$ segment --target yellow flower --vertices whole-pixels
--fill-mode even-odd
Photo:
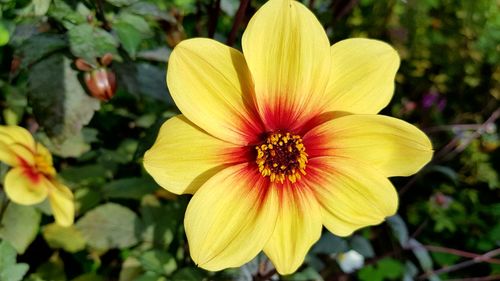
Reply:
[[[165,122],[153,147],[144,155],[144,167],[162,187],[176,194],[194,194],[187,208],[184,223],[192,258],[200,267],[213,271],[231,267],[238,267],[252,259],[262,250],[271,260],[280,274],[292,274],[302,263],[310,247],[319,239],[323,225],[335,235],[345,236],[362,227],[378,224],[396,212],[398,201],[397,194],[388,177],[413,175],[430,160],[433,154],[431,143],[425,134],[412,125],[397,119],[376,114],[387,105],[393,95],[395,74],[399,65],[398,53],[390,46],[380,41],[365,39],[347,39],[331,46],[321,25],[312,13],[299,2],[287,0],[271,0],[261,7],[250,21],[243,35],[243,53],[212,40],[200,38],[182,41],[170,55],[167,81],[170,92],[182,114]]]
[[[72,224],[74,219],[74,208],[73,195],[70,189],[56,179],[56,171],[53,166],[51,154],[42,144],[35,142],[31,134],[24,128],[17,126],[0,126],[0,160],[13,168],[6,174],[4,182],[4,189],[7,195],[13,202],[24,205],[31,205],[39,203],[48,197],[56,222],[63,226],[68,226]]]

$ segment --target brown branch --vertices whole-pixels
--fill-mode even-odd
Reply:
[[[456,136],[448,143],[437,152],[435,154],[432,160],[427,165],[445,160],[449,160],[461,152],[475,139],[481,136],[486,130],[488,126],[495,123],[498,118],[500,118],[500,107],[491,114],[485,122],[479,125],[476,129],[473,134],[466,138],[465,139],[460,136]],[[401,196],[409,190],[416,182],[419,174],[415,174],[417,175],[412,176],[408,182],[398,192],[399,196]]]
[[[500,280],[500,275],[489,275],[491,276],[475,277],[466,278],[458,279],[449,279],[446,281],[487,281]]]
[[[215,33],[220,13],[220,4],[221,0],[213,0],[210,6],[210,13],[208,25],[208,37],[210,38],[214,38]]]
[[[102,20],[103,27],[105,30],[110,31],[111,29],[111,27],[105,16],[104,7],[102,0],[96,0],[96,16],[101,22]]]
[[[469,260],[449,266],[445,266],[445,267],[427,272],[418,277],[417,280],[423,280],[429,277],[429,276],[443,274],[443,273],[447,273],[461,269],[474,265],[478,263],[484,262],[490,259],[490,258],[500,254],[500,248],[496,249],[488,252],[482,255],[477,256],[473,259]]]
[[[460,250],[456,249],[439,246],[429,245],[424,245],[424,248],[432,252],[437,252],[446,253],[454,255],[459,256],[470,258],[481,258],[482,256],[481,254],[473,253]],[[482,261],[495,264],[500,264],[500,259],[488,258],[484,259],[483,257]]]
[[[234,45],[236,38],[237,33],[245,15],[250,0],[240,0],[240,5],[236,13],[233,23],[233,25],[227,40],[227,45],[232,46]]]

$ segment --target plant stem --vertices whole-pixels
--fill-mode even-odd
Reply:
[[[234,45],[236,38],[237,33],[245,15],[250,0],[241,0],[240,3],[239,7],[236,13],[233,23],[233,25],[227,40],[227,45],[232,46]]]
[[[220,14],[220,4],[221,0],[215,0],[211,2],[210,11],[210,15],[208,25],[208,37],[210,38],[214,38],[215,33],[219,16]]]

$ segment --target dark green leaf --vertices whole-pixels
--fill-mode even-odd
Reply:
[[[406,246],[408,242],[408,230],[406,224],[403,220],[399,215],[395,215],[393,216],[386,219],[386,220],[391,229],[393,234],[398,240],[402,247]]]
[[[154,192],[158,187],[156,183],[150,179],[140,178],[123,178],[125,179],[116,180],[111,182],[107,184],[103,187],[103,195],[110,198],[138,199],[140,199],[146,194]]]
[[[348,250],[348,245],[346,241],[344,239],[334,235],[328,232],[323,234],[320,239],[313,247],[311,251],[313,253],[331,254],[344,252]]]
[[[162,251],[158,250],[152,250],[144,253],[139,257],[140,262],[145,270],[157,273],[163,275],[169,275],[176,270],[177,266],[175,259],[167,252]]]
[[[107,0],[105,1],[115,6],[121,7],[126,6],[132,5],[134,3],[138,2],[138,0]]]
[[[432,260],[427,249],[425,249],[421,243],[414,239],[410,239],[408,243],[408,245],[411,249],[413,253],[416,257],[419,262],[420,266],[426,271],[432,270],[433,264]]]
[[[182,281],[180,280],[187,281],[196,281],[201,280],[203,279],[203,275],[201,271],[199,269],[190,267],[186,267],[181,269],[177,271],[172,275],[171,280],[175,280]]]
[[[371,258],[375,256],[375,254],[372,246],[369,240],[363,237],[363,236],[356,235],[351,238],[350,243],[351,248],[359,253],[366,258]]]
[[[25,69],[29,67],[33,64],[37,62],[41,59],[49,55],[66,47],[67,43],[65,39],[62,35],[50,34],[46,33],[42,33],[34,36],[30,37],[22,42],[21,46],[16,50],[17,56],[19,56],[21,63],[20,67]]]
[[[32,104],[35,116],[53,142],[61,144],[70,138],[80,134],[82,127],[88,123],[100,105],[99,101],[88,96],[85,92],[77,78],[77,73],[71,68],[69,59],[63,56],[58,54],[41,61],[34,65],[29,73],[29,100]]]
[[[90,63],[95,63],[97,58],[101,57],[108,53],[113,54],[115,60],[119,57],[117,51],[118,43],[112,35],[103,29],[86,24],[81,24],[69,30],[68,33],[70,44],[70,48],[73,55],[84,59]]]
[[[113,248],[118,248],[123,249],[135,245],[138,241],[136,234],[136,231],[140,222],[136,214],[129,209],[114,203],[106,203],[108,204],[101,205],[86,213],[76,224],[77,229],[82,233],[87,242],[90,247],[101,250],[107,250]]]

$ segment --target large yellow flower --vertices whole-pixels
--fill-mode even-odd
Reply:
[[[32,136],[26,129],[16,126],[0,126],[0,160],[13,168],[6,174],[4,182],[4,189],[7,195],[13,202],[24,205],[33,205],[41,202],[48,197],[53,214],[57,223],[63,226],[68,226],[72,224],[74,219],[74,208],[73,195],[70,189],[56,179],[56,171],[53,167],[51,154],[44,146],[34,140]]]
[[[165,122],[153,147],[144,156],[144,167],[163,188],[178,194],[189,193],[194,195],[187,209],[184,222],[192,259],[202,268],[213,270],[242,266],[263,250],[271,260],[280,274],[291,274],[301,265],[308,250],[320,237],[322,225],[336,235],[345,236],[362,227],[378,224],[396,211],[398,203],[397,193],[387,177],[412,175],[420,169],[433,157],[431,143],[424,133],[404,121],[376,114],[387,105],[393,95],[395,74],[399,65],[399,56],[392,47],[380,41],[365,39],[344,40],[331,46],[321,25],[310,11],[298,2],[287,0],[271,0],[257,11],[243,34],[243,53],[209,39],[192,39],[181,42],[170,55],[167,83],[172,96],[183,115],[176,116]]]

